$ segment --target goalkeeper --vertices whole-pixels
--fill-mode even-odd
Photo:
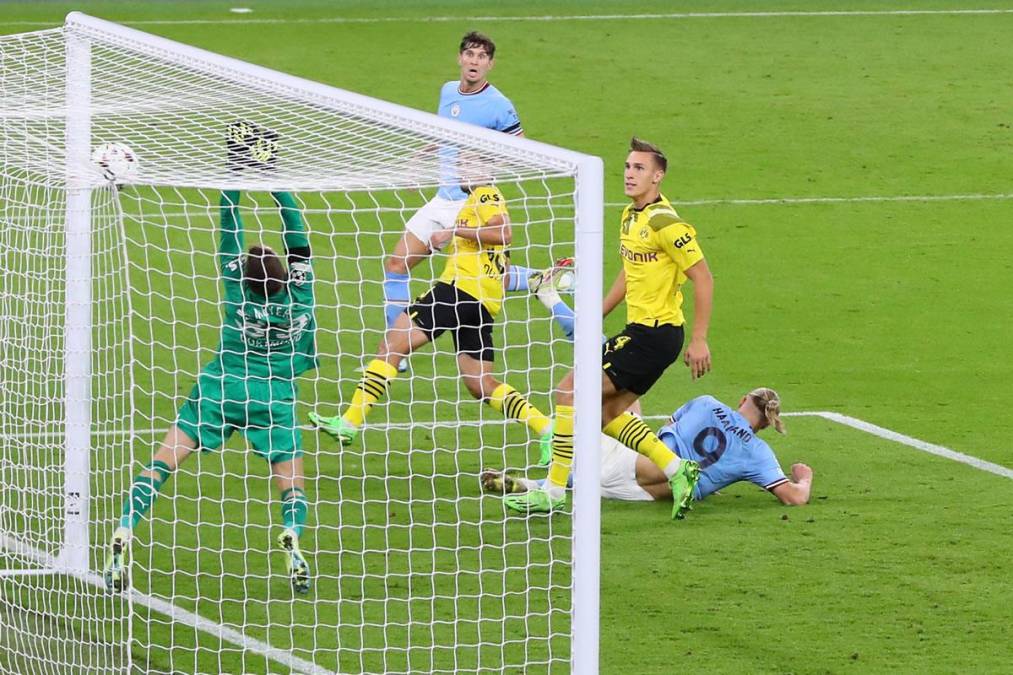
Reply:
[[[524,422],[545,444],[550,443],[549,420],[513,387],[497,380],[492,374],[494,355],[492,324],[501,306],[504,294],[503,279],[509,264],[506,248],[511,243],[512,233],[504,198],[498,188],[487,184],[471,187],[453,228],[433,232],[432,239],[438,249],[453,239],[448,260],[438,281],[396,318],[382,340],[375,358],[368,364],[349,405],[341,416],[327,417],[311,412],[310,421],[343,444],[354,443],[372,406],[387,393],[389,382],[398,375],[398,365],[413,351],[450,330],[454,341],[459,371],[468,392],[509,418]]]
[[[301,440],[295,413],[297,394],[295,378],[316,367],[313,278],[309,244],[303,220],[292,195],[284,191],[271,193],[283,219],[288,271],[279,256],[268,247],[255,246],[244,256],[243,227],[238,209],[239,191],[226,191],[220,196],[221,226],[218,256],[224,287],[224,315],[220,343],[213,358],[204,366],[195,385],[150,463],[135,477],[118,526],[111,541],[104,571],[105,582],[110,591],[126,588],[126,546],[134,528],[151,507],[164,483],[195,450],[216,451],[237,429],[247,438],[255,453],[270,462],[273,480],[280,493],[279,507],[283,529],[277,539],[286,556],[287,569],[295,591],[306,594],[310,587],[310,568],[298,545],[307,514]]]

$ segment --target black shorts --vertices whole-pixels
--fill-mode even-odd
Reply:
[[[630,390],[639,395],[645,394],[677,358],[682,348],[684,337],[684,327],[665,324],[654,327],[634,323],[627,325],[619,334],[605,341],[602,350],[602,368],[618,390]]]
[[[410,318],[414,325],[428,333],[430,340],[434,340],[445,331],[451,331],[457,352],[482,361],[492,362],[494,358],[494,349],[492,337],[493,317],[480,301],[453,285],[438,281],[429,291],[415,300],[407,309]]]

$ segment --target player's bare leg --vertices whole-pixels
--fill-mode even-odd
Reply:
[[[498,380],[492,374],[493,362],[477,359],[467,354],[458,354],[458,366],[463,382],[473,397],[482,401],[508,418],[522,422],[539,438],[541,443],[551,438],[551,422],[547,416],[529,402],[526,397],[509,385]]]
[[[393,377],[396,373],[397,366],[413,351],[430,341],[429,334],[414,325],[406,312],[401,312],[394,324],[386,333],[379,346],[374,361],[383,361],[376,366],[383,370],[389,366],[395,368],[388,374]],[[361,382],[351,404],[344,414],[331,417],[326,417],[311,411],[308,418],[315,426],[336,439],[343,445],[351,444],[356,440],[366,413],[378,396],[368,398]],[[371,379],[374,375],[384,381],[383,376],[372,374],[367,367],[363,382]]]
[[[395,246],[394,251],[384,260],[384,278],[385,316],[387,328],[393,328],[399,315],[407,308],[411,297],[408,289],[410,270],[433,252],[430,246],[411,232],[406,230]],[[407,368],[407,360],[402,360],[398,365],[398,372],[405,372]]]
[[[474,358],[465,354],[458,354],[457,359],[459,371],[466,388],[473,397],[479,400],[486,400],[501,383],[492,375],[493,363]]]

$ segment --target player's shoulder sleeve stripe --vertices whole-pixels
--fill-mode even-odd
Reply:
[[[785,477],[775,481],[769,484],[763,486],[765,490],[770,491],[779,486],[786,483],[791,482]]]
[[[672,225],[678,225],[689,226],[686,222],[682,220],[674,210],[662,208],[651,212],[648,222],[649,227],[656,232]]]
[[[517,123],[506,128],[501,131],[508,134],[515,135],[522,133],[523,129],[521,123],[518,121]]]

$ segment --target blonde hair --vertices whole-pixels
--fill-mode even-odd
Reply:
[[[780,405],[780,398],[777,392],[771,388],[763,387],[759,387],[749,392],[748,397],[757,408],[765,420],[768,426],[772,426],[778,433],[786,434],[785,426],[780,417],[781,412]]]

